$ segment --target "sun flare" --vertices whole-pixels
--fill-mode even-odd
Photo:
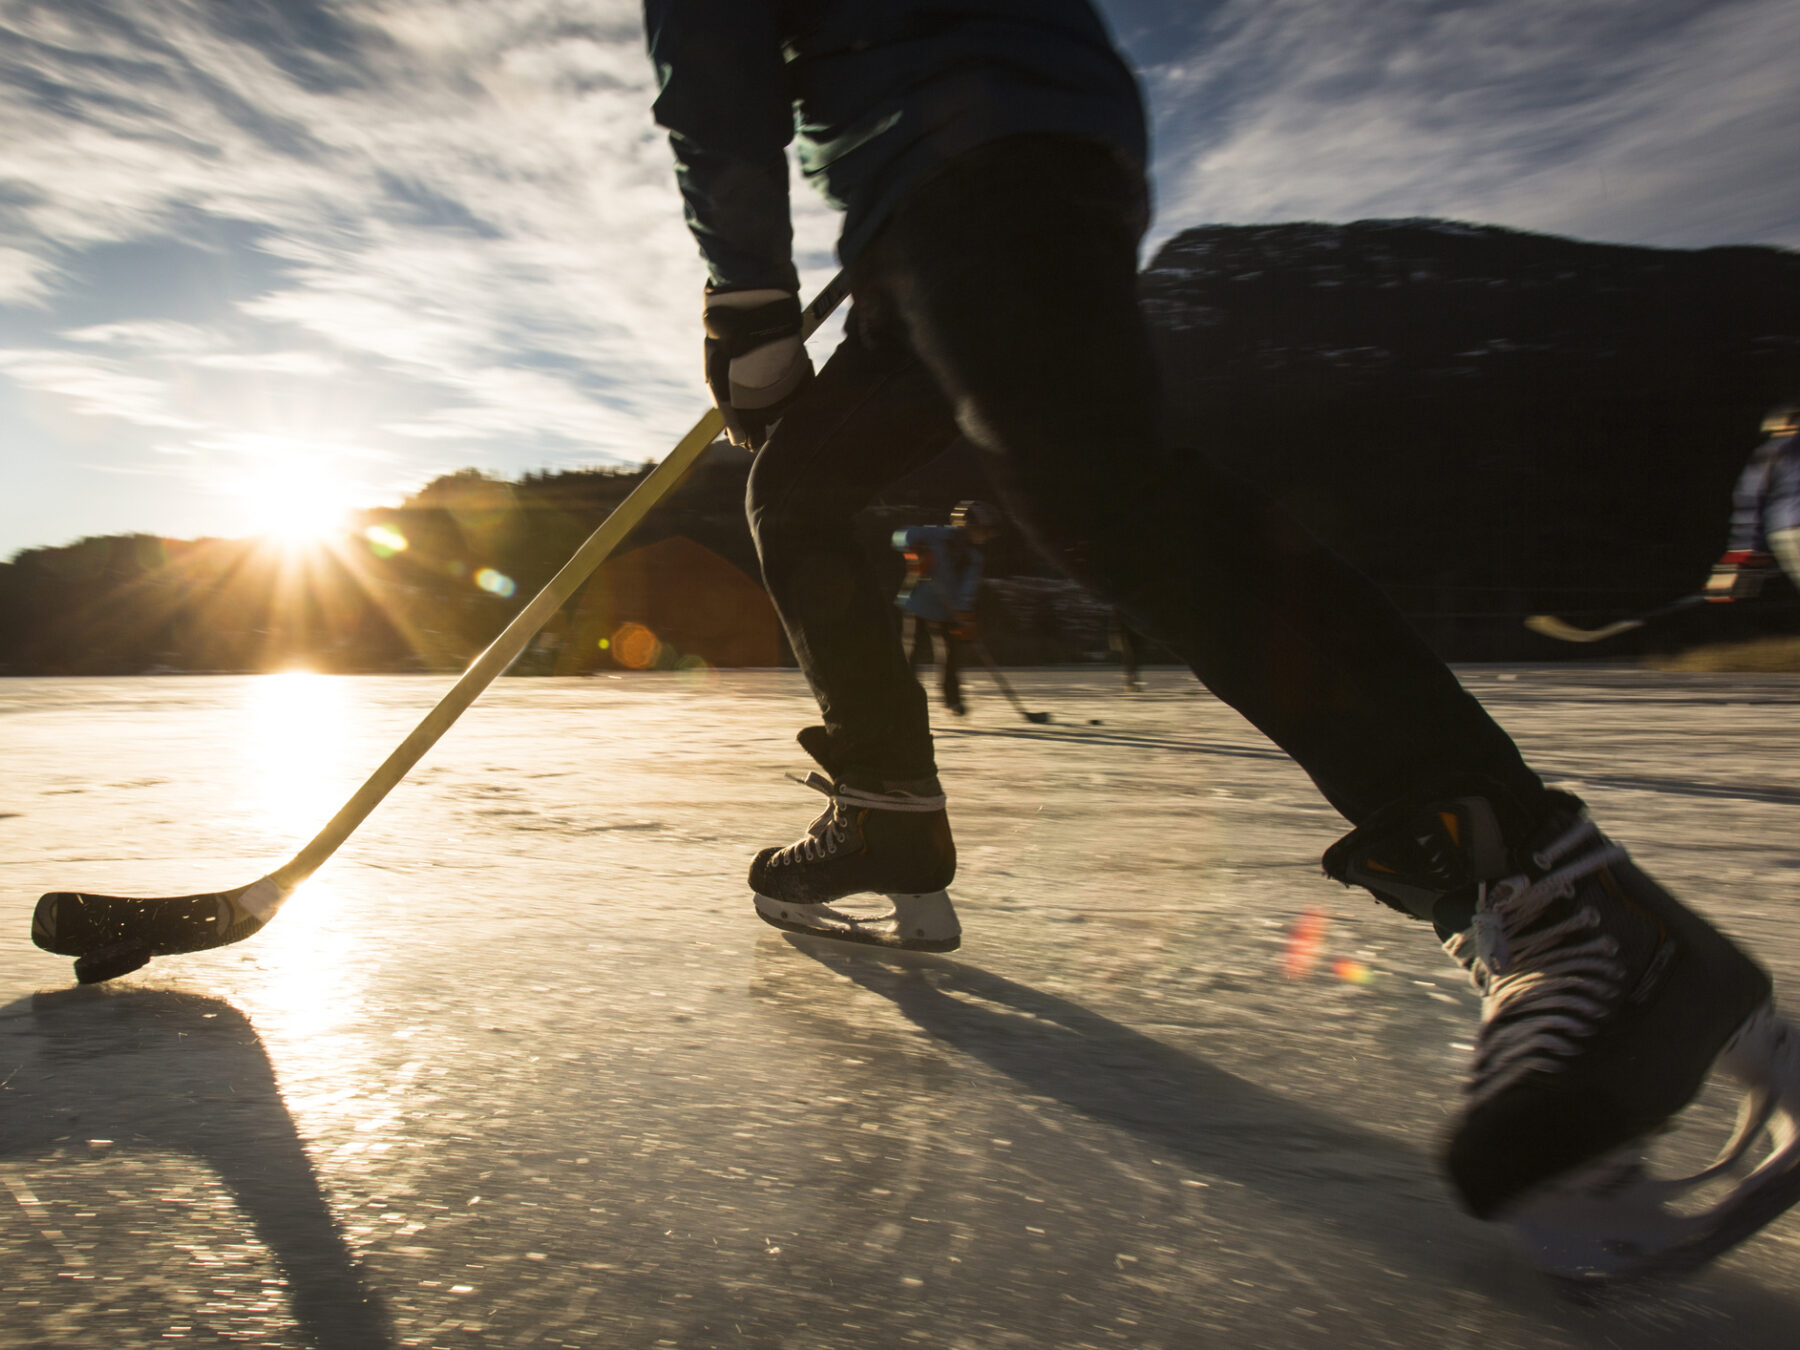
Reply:
[[[343,528],[350,508],[329,482],[302,474],[274,476],[248,500],[254,532],[260,536],[289,544],[321,542]]]
[[[355,504],[349,499],[350,486],[343,477],[333,455],[306,447],[283,445],[266,449],[235,484],[233,493],[241,502],[247,533],[285,545],[311,545],[323,542],[345,529]]]

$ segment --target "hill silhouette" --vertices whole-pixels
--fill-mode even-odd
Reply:
[[[1167,430],[1258,482],[1392,595],[1448,660],[1543,659],[1592,654],[1527,633],[1521,616],[1546,610],[1595,624],[1693,591],[1722,547],[1732,485],[1769,405],[1800,393],[1800,254],[1764,247],[1669,250],[1590,243],[1479,225],[1417,220],[1198,227],[1171,238],[1142,273],[1140,291],[1166,384]],[[113,536],[27,552],[0,566],[0,674],[81,674],[279,669],[294,664],[341,671],[441,670],[465,665],[647,471],[604,467],[499,480],[470,468],[432,481],[396,508],[362,512],[334,548],[301,558],[256,541]],[[595,580],[516,670],[576,673],[616,662],[604,629],[629,621],[663,636],[650,663],[791,660],[753,581],[758,569],[741,506],[750,457],[720,443],[627,544],[627,552],[678,539],[695,546],[658,552],[660,574],[619,570]],[[1002,661],[1038,663],[1105,659],[1105,609],[1054,573],[1009,530],[990,548],[983,621],[988,644]],[[862,521],[868,545],[899,584],[902,560],[886,544],[897,526],[945,519],[956,500],[993,495],[975,451],[963,444],[891,488]],[[1633,638],[1664,643],[1800,629],[1791,593],[1765,605],[1704,608],[1680,627]],[[731,595],[702,622],[701,592]]]
[[[1395,596],[1442,653],[1456,659],[1509,659],[1567,653],[1519,631],[1518,616],[1544,610],[1600,620],[1643,610],[1695,589],[1722,548],[1732,487],[1770,405],[1800,394],[1800,254],[1761,246],[1677,251],[1605,244],[1430,219],[1190,229],[1164,244],[1141,277],[1141,294],[1165,374],[1170,434],[1201,446],[1278,496],[1288,508]],[[1739,605],[1729,622],[1757,624],[1755,612]],[[1698,623],[1728,624],[1714,606]]]

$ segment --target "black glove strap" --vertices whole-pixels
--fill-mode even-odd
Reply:
[[[703,316],[706,336],[725,345],[727,355],[738,356],[782,338],[798,336],[802,326],[802,312],[797,296],[788,295],[753,307],[707,306]]]

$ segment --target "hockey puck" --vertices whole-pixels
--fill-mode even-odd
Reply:
[[[146,965],[153,955],[148,945],[141,943],[118,943],[92,951],[74,961],[74,970],[78,982],[83,985],[100,983],[125,975]]]
[[[1103,725],[1102,719],[1094,718],[1089,720],[1088,724],[1092,726],[1099,726]]]

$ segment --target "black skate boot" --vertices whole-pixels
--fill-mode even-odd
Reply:
[[[961,927],[945,889],[955,875],[955,854],[942,792],[935,777],[907,782],[853,783],[813,772],[799,781],[825,794],[831,802],[802,838],[783,848],[764,849],[753,859],[748,876],[758,914],[768,923],[788,931],[888,947],[938,952],[959,948]],[[803,730],[799,742],[830,772],[829,747],[822,727]],[[886,906],[866,913],[836,902],[865,892],[885,897]]]
[[[1508,838],[1491,798],[1472,796],[1400,806],[1363,825],[1325,854],[1326,871],[1340,880],[1364,885],[1392,906],[1435,922],[1447,951],[1467,969],[1483,996],[1482,1020],[1465,1095],[1444,1152],[1447,1171],[1467,1207],[1480,1218],[1504,1214],[1518,1224],[1540,1265],[1560,1274],[1589,1278],[1690,1269],[1733,1244],[1800,1199],[1800,1055],[1788,1030],[1772,1013],[1770,978],[1723,935],[1652,881],[1591,823],[1579,799],[1553,791],[1545,817]],[[1721,1169],[1679,1181],[1654,1181],[1625,1149],[1661,1127],[1695,1096],[1716,1064],[1750,1086],[1750,1108],[1720,1160],[1734,1164],[1766,1126],[1773,1145],[1769,1160],[1718,1205],[1701,1213],[1678,1213],[1667,1204]]]

